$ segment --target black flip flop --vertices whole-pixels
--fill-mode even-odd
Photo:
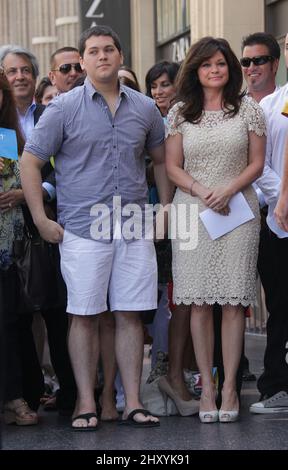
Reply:
[[[160,422],[155,422],[149,421],[141,422],[135,421],[134,416],[138,413],[143,414],[145,417],[150,416],[155,416],[147,410],[145,409],[134,409],[134,410],[130,412],[127,418],[128,419],[123,419],[119,421],[119,425],[125,425],[135,427],[143,428],[158,427],[160,426]]]
[[[73,431],[79,431],[83,432],[94,431],[98,430],[98,422],[96,426],[89,426],[89,422],[91,418],[96,418],[97,420],[97,414],[93,412],[94,413],[89,413],[81,414],[77,416],[72,419],[72,424],[73,424],[74,421],[78,419],[82,419],[87,421],[87,426],[85,427],[76,427],[72,425],[72,428]]]

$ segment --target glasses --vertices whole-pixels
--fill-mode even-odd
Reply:
[[[81,67],[80,63],[73,64],[69,63],[71,64],[64,64],[60,65],[58,69],[51,70],[54,71],[58,71],[63,74],[65,75],[69,73],[70,72],[72,68],[78,73],[82,73],[83,72]]]
[[[240,59],[241,66],[244,67],[248,68],[250,65],[252,61],[255,66],[263,65],[269,62],[269,61],[273,61],[275,59],[273,56],[267,55],[263,55],[259,56],[256,56],[251,58],[249,57],[244,57]]]

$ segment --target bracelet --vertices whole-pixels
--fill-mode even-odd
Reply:
[[[197,182],[196,178],[195,181],[194,179],[190,187],[190,195],[193,196],[192,190],[195,183],[197,183]]]

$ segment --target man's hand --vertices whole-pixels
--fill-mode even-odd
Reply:
[[[11,190],[1,193],[0,194],[0,208],[1,212],[6,212],[18,206],[19,205],[24,203],[25,201],[22,189],[11,189]]]
[[[164,240],[166,238],[168,231],[168,219],[169,221],[168,212],[168,206],[166,209],[161,206],[159,206],[160,208],[156,215],[155,219],[154,232],[154,241],[157,242]]]
[[[37,227],[42,238],[51,243],[58,243],[62,242],[64,233],[64,229],[58,223],[48,219],[49,218],[45,218],[41,223],[37,224]]]
[[[274,215],[277,223],[281,229],[287,232],[288,232],[288,195],[282,194],[280,197],[274,210]]]

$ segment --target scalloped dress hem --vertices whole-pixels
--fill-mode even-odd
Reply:
[[[183,304],[188,306],[194,304],[198,306],[202,306],[206,304],[211,306],[217,303],[218,304],[222,306],[228,304],[232,306],[242,305],[244,307],[250,307],[257,306],[257,302],[253,299],[227,299],[229,298],[221,299],[195,299],[193,298],[189,299],[185,298],[187,299],[173,299],[173,303],[176,305],[180,305]]]

